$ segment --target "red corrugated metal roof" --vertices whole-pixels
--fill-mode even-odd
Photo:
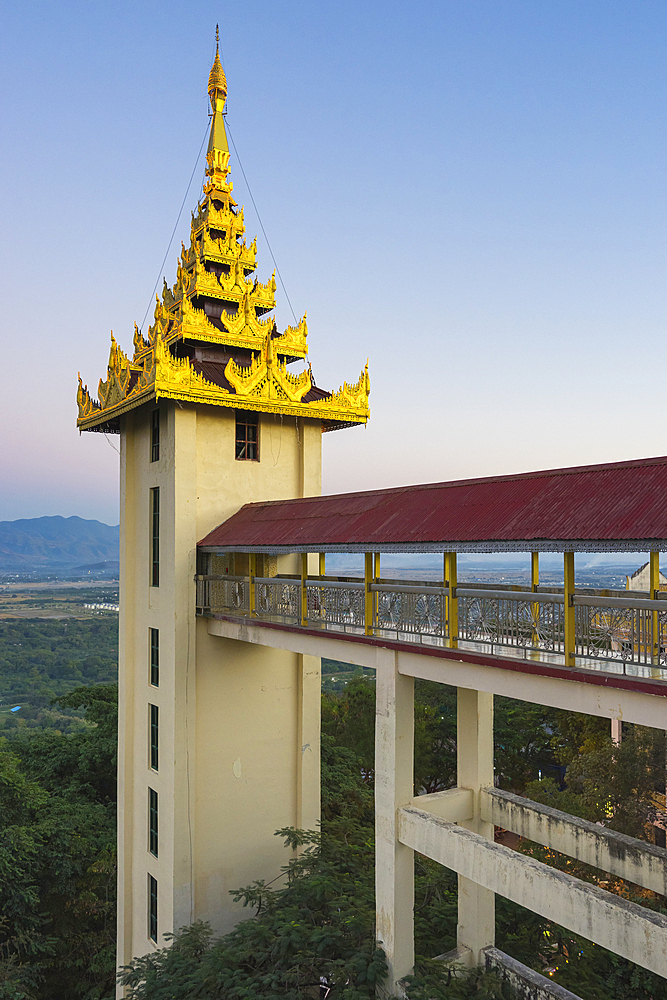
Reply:
[[[545,551],[572,548],[583,551],[645,549],[667,545],[667,456],[651,459],[423,485],[330,496],[247,504],[203,539],[200,546],[251,551],[436,551],[447,548],[463,551],[528,550],[532,547]]]

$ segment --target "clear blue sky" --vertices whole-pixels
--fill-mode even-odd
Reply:
[[[254,2],[250,4],[48,2],[4,6],[0,42],[2,240],[0,520],[60,513],[118,521],[118,457],[103,435],[76,433],[76,371],[93,390],[106,370],[110,328],[126,351],[131,349],[133,322],[144,315],[207,123],[206,85],[218,19],[229,88],[229,123],[294,308],[308,313],[311,356],[317,383],[328,388],[354,378],[370,356],[372,420],[369,426],[324,436],[326,492],[664,454],[667,450],[664,404],[665,339],[667,6],[664,2],[461,0],[433,2]],[[170,283],[201,183],[200,165],[164,272]],[[232,174],[251,237],[260,230],[235,157]],[[260,237],[259,277],[266,278],[274,266]],[[281,295],[278,326],[292,320]]]

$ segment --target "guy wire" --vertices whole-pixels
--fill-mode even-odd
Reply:
[[[209,132],[210,126],[208,122],[206,128],[187,187],[164,257],[163,261],[160,267],[156,280],[140,329],[142,331],[152,303],[159,281],[159,277],[163,274],[163,270],[182,214],[197,167],[201,154],[204,143]]]
[[[297,318],[280,272],[278,265],[263,224],[256,204],[236,146],[228,119],[226,124],[236,157],[243,176],[264,237],[285,295],[294,319],[295,324],[298,323]]]

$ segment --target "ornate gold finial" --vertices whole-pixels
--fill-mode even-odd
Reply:
[[[306,317],[279,333],[271,313],[275,309],[276,275],[264,284],[255,277],[257,241],[246,244],[243,212],[231,198],[232,184],[228,179],[230,154],[225,130],[226,78],[220,61],[219,30],[216,26],[216,52],[208,87],[212,109],[203,198],[192,218],[189,248],[182,243],[173,290],[164,282],[161,299],[157,293],[153,320],[145,337],[135,324],[133,357],[123,353],[112,332],[106,380],[100,380],[95,400],[79,377],[77,392],[79,429],[90,430],[100,427],[120,429],[119,420],[124,413],[158,398],[284,415],[294,414],[321,423],[323,430],[367,422],[369,416],[368,397],[370,386],[367,365],[356,383],[344,383],[335,393],[311,392],[315,385],[310,365],[295,376],[286,367],[294,361],[308,358]],[[177,348],[180,342],[223,347],[224,377],[206,378]],[[213,302],[219,322],[214,324],[204,306]]]
[[[223,106],[227,95],[227,84],[226,77],[219,58],[219,30],[216,24],[216,53],[213,65],[209,74],[208,91],[214,113],[216,109],[216,97]]]

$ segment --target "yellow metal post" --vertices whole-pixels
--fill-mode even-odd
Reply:
[[[533,592],[537,592],[539,581],[539,552],[531,552],[531,589]]]
[[[249,601],[248,599],[249,616],[254,616],[256,604],[255,601],[255,581],[254,579],[256,575],[256,554],[249,554]]]
[[[573,601],[575,588],[575,577],[574,552],[564,552],[564,659],[566,665],[574,666],[575,662],[575,609]]]
[[[443,634],[445,641],[446,641],[449,634],[448,628],[449,612],[448,593],[447,593],[449,574],[449,553],[443,553],[443,587],[446,591],[443,600],[444,629]]]
[[[306,581],[308,576],[308,553],[301,553],[301,625],[303,626],[307,625],[308,613],[308,605]]]
[[[657,599],[657,595],[659,591],[659,551],[651,551],[649,563],[649,583],[650,599]],[[659,665],[660,655],[659,620],[657,610],[650,611],[651,622],[652,662]]]
[[[364,611],[365,631],[365,635],[372,635],[373,623],[373,601],[374,595],[370,588],[373,581],[373,570],[374,562],[373,553],[367,552],[364,557],[364,573],[365,595]]]
[[[319,576],[326,576],[326,554],[323,552],[319,552]]]
[[[381,554],[378,552],[374,554],[373,582],[378,583],[380,579],[380,558]],[[377,616],[379,605],[379,593],[375,592],[373,595],[373,612],[374,620],[377,620]]]
[[[539,584],[539,552],[531,552],[531,590],[533,593],[537,592]],[[532,613],[533,625],[532,632],[533,644],[537,645],[539,641],[539,632],[538,628],[539,618],[539,604],[536,602],[532,604]]]
[[[458,648],[458,600],[456,592],[457,584],[457,555],[454,551],[447,554],[448,604],[448,619],[449,623],[448,632],[448,646],[451,648]]]

